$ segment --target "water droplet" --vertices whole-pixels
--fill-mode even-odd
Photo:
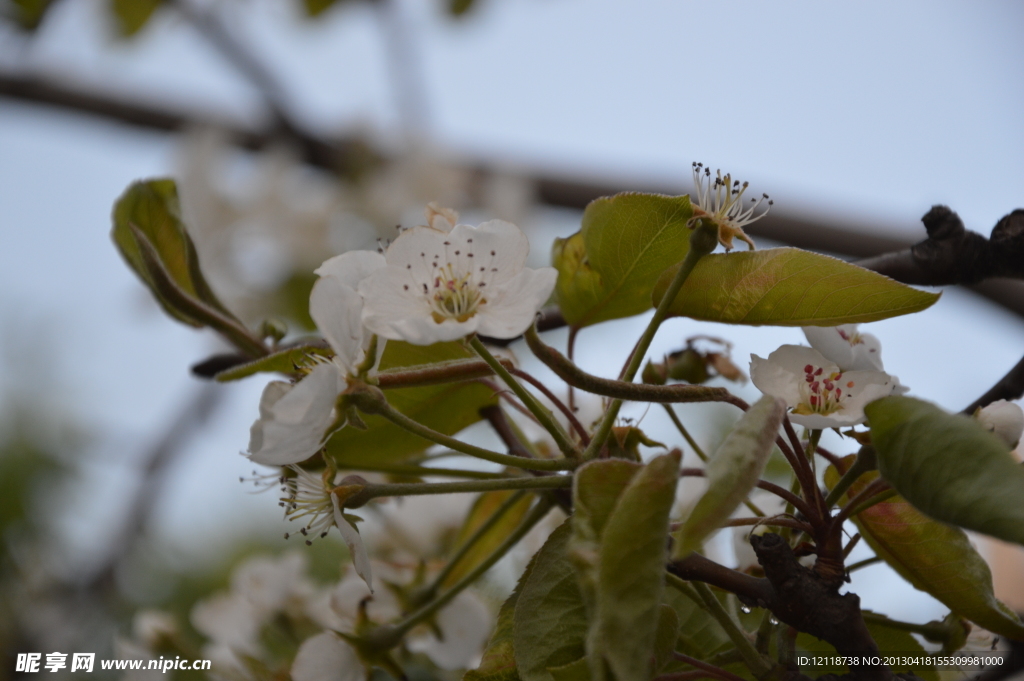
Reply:
[[[750,614],[752,610],[749,606],[745,605],[740,605],[740,610],[745,614]]]
[[[777,625],[779,624],[779,620],[774,616],[770,616],[769,619],[769,623],[772,625]]]

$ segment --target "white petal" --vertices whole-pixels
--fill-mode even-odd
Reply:
[[[385,266],[386,261],[383,255],[373,251],[350,251],[329,259],[313,272],[322,277],[334,277],[342,284],[355,289],[359,283],[373,272]]]
[[[456,340],[476,331],[479,321],[478,316],[471,317],[464,322],[445,320],[439,324],[433,319],[429,305],[423,297],[411,290],[406,290],[408,277],[399,269],[389,267],[374,274],[360,286],[360,293],[364,297],[363,324],[371,331],[386,339],[401,340],[417,345],[430,345],[437,342]]]
[[[557,278],[557,271],[553,268],[542,268],[537,270],[526,269],[505,285],[494,301],[489,300],[481,309],[478,333],[496,338],[513,338],[524,332],[533,322],[538,311],[550,297]]]
[[[764,394],[783,399],[789,407],[794,407],[799,403],[800,399],[798,376],[778,362],[767,360],[756,355],[751,355],[750,372],[751,381]]]
[[[388,266],[406,270],[408,265],[412,266],[414,272],[418,275],[425,270],[429,273],[430,263],[441,260],[445,255],[445,246],[444,242],[449,240],[448,235],[444,233],[426,226],[416,226],[405,231],[392,242],[385,253],[386,262]]]
[[[449,241],[459,245],[460,257],[467,252],[473,252],[473,262],[465,261],[465,272],[474,265],[497,269],[489,279],[494,286],[500,286],[518,274],[524,267],[529,251],[529,240],[520,228],[511,223],[500,220],[491,220],[474,228],[467,225],[458,225],[452,230]]]
[[[315,283],[310,296],[309,312],[317,326],[336,354],[335,360],[347,374],[353,374],[362,358],[363,344],[363,328],[362,319],[363,299],[355,289],[332,276],[322,277]]]
[[[285,394],[277,399],[269,409],[267,417],[263,417],[251,428],[249,458],[256,463],[279,466],[301,462],[316,453],[322,445],[325,431],[331,423],[334,402],[344,384],[344,378],[335,364],[321,364],[316,367]]]
[[[295,681],[362,681],[366,673],[354,649],[334,633],[329,631],[325,631],[305,640],[299,648],[291,667],[291,678]]]
[[[493,625],[491,613],[483,602],[471,592],[461,592],[450,605],[439,612],[436,620],[444,639],[438,640],[433,633],[410,640],[408,646],[411,651],[424,653],[437,665],[443,669],[451,670],[467,668],[477,661],[489,636]]]
[[[1013,450],[1019,442],[1024,431],[1024,412],[1017,404],[1003,400],[998,400],[978,411],[977,418],[979,422],[1002,439]]]
[[[806,366],[810,365],[823,368],[825,374],[839,370],[838,365],[830,361],[819,352],[814,349],[803,346],[793,345],[783,345],[769,355],[768,361],[776,363],[802,377]]]
[[[354,567],[331,591],[329,600],[331,609],[338,618],[344,621],[346,627],[355,628],[360,604],[365,601],[367,615],[371,621],[378,623],[390,621],[401,615],[401,607],[393,592],[388,589],[379,590],[370,598],[366,583],[355,572]],[[385,569],[384,578],[393,581],[399,581],[388,576],[385,565],[378,563],[377,566]]]
[[[291,599],[312,594],[312,587],[306,578],[307,559],[303,553],[292,551],[279,557],[257,556],[242,563],[232,572],[231,583],[232,591],[243,596],[259,611],[268,615],[281,611]]]
[[[864,370],[881,371],[883,367],[881,359],[881,346],[877,338],[870,334],[859,334],[859,342],[851,344],[849,338],[858,337],[857,324],[849,324],[833,327],[803,327],[804,334],[811,346],[843,371]]]
[[[238,594],[220,593],[197,603],[191,610],[190,619],[195,629],[215,642],[228,646],[233,650],[255,655],[259,649],[257,638],[262,622],[261,613],[245,598]]]
[[[372,578],[372,570],[369,558],[358,531],[344,516],[336,495],[331,493],[331,498],[333,506],[335,522],[349,550],[352,561],[357,574],[364,580],[372,595],[373,591]]]

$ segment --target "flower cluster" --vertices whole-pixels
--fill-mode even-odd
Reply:
[[[751,358],[751,380],[763,393],[784,399],[791,410],[790,417],[794,423],[816,429],[846,427],[865,422],[864,407],[870,402],[885,396],[907,392],[897,378],[882,371],[880,342],[873,336],[859,333],[855,324],[836,327],[804,327],[804,334],[813,347],[783,345],[765,359],[753,354]]]

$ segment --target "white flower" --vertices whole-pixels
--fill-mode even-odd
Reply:
[[[315,454],[331,434],[327,429],[337,420],[334,408],[336,398],[346,385],[346,376],[354,373],[363,360],[371,338],[363,329],[361,321],[363,302],[356,289],[357,283],[375,270],[385,267],[384,257],[376,253],[367,251],[353,251],[327,260],[316,271],[320,278],[313,287],[310,299],[310,314],[336,355],[330,361],[316,364],[309,373],[294,385],[279,381],[268,384],[261,399],[260,416],[250,429],[249,459],[257,463],[278,466],[299,463]],[[383,344],[379,344],[378,353],[383,352]]]
[[[313,370],[294,385],[281,381],[270,382],[265,388],[260,401],[260,418],[255,421],[250,430],[249,459],[257,463],[268,465],[285,465],[301,462],[315,454],[324,444],[325,432],[334,420],[334,404],[337,396],[345,385],[344,377],[334,363],[322,363],[314,366]]]
[[[692,164],[695,189],[691,199],[694,209],[689,225],[702,218],[714,222],[718,228],[718,240],[728,250],[733,249],[733,238],[738,238],[747,243],[750,249],[754,249],[754,243],[744,232],[743,227],[765,217],[773,203],[765,193],[758,199],[751,199],[751,205],[744,209],[742,200],[749,183],[732,180],[731,174],[726,174],[723,178],[719,169],[716,173],[716,177],[712,181],[709,168],[705,168],[701,162]],[[763,201],[767,201],[767,206],[764,212],[755,215],[755,211]]]
[[[333,485],[333,480],[327,481],[326,474],[318,476],[296,466],[289,466],[296,476],[283,478],[284,491],[286,495],[282,502],[285,506],[286,516],[290,521],[308,517],[310,519],[299,530],[309,545],[313,538],[326,536],[332,526],[337,527],[349,550],[356,572],[366,583],[372,593],[372,572],[368,555],[364,547],[359,533],[353,523],[348,520],[343,512]]]
[[[448,233],[430,227],[418,226],[405,231],[390,245],[385,255],[387,266],[374,272],[360,283],[359,292],[364,298],[363,322],[367,328],[385,338],[425,345],[462,338],[476,332],[498,338],[511,338],[520,334],[532,323],[535,314],[551,293],[558,274],[553,268],[530,269],[524,267],[529,250],[528,240],[519,228],[508,222],[493,220],[476,227],[457,225]]]
[[[1011,450],[1016,448],[1024,431],[1024,412],[1017,404],[1003,400],[998,400],[977,411],[975,415],[979,422],[989,430],[993,432],[1005,442]]]
[[[436,617],[437,628],[441,635],[440,639],[433,631],[413,638],[407,642],[410,651],[424,653],[440,668],[450,670],[470,668],[477,662],[488,639],[493,625],[491,613],[485,604],[473,592],[463,591],[450,604],[439,612]]]
[[[796,345],[783,345],[764,359],[752,354],[750,375],[753,382],[763,393],[784,399],[792,411],[790,417],[794,423],[817,429],[851,426],[865,422],[864,406],[870,402],[893,393],[898,384],[894,377],[875,371],[856,371],[844,372],[814,349]]]
[[[283,612],[299,612],[305,607],[305,603],[315,591],[314,586],[306,577],[308,560],[304,554],[293,550],[278,557],[268,556],[257,556],[245,561],[233,571],[231,579],[231,591],[243,595],[264,619],[276,613]]]
[[[325,631],[305,640],[299,648],[291,667],[291,678],[295,681],[363,681],[366,677],[366,671],[353,648],[331,631]]]
[[[856,323],[830,327],[802,327],[804,334],[811,346],[844,371],[861,370],[883,371],[881,356],[881,344],[874,335],[858,332]]]

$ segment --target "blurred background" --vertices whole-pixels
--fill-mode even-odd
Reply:
[[[248,322],[284,317],[295,335],[310,329],[304,309],[315,266],[331,255],[392,238],[397,225],[417,225],[428,200],[459,209],[467,223],[500,216],[531,234],[533,267],[548,264],[551,240],[574,233],[587,200],[623,189],[688,193],[692,160],[728,171],[775,199],[772,215],[751,229],[761,248],[787,243],[852,259],[904,247],[925,237],[919,218],[936,202],[951,206],[970,228],[986,234],[1001,216],[1024,204],[1024,44],[1018,38],[1024,5],[1012,2],[729,3],[529,0],[0,0],[0,506],[0,635],[5,650],[107,650],[140,607],[186,608],[225,579],[236,558],[254,550],[282,551],[284,525],[274,500],[237,482],[253,468],[243,456],[264,379],[217,386],[191,376],[189,366],[223,349],[212,335],[177,324],[162,313],[120,258],[109,239],[111,204],[133,179],[176,177],[186,219],[213,287]],[[956,412],[979,396],[1020,359],[1024,328],[1021,289],[1002,284],[979,292],[951,288],[926,312],[865,327],[882,340],[887,368],[918,395]],[[737,365],[803,338],[798,329],[730,327],[673,319],[650,351],[657,359],[699,333],[726,339]],[[944,616],[945,608],[880,565],[856,573],[852,586],[867,607],[919,622]],[[647,320],[641,316],[580,334],[576,359],[595,374],[619,365]],[[454,500],[365,531],[371,542],[394,542],[394,522],[429,547],[428,531],[455,531],[469,501]],[[986,542],[1001,598],[1024,611],[1019,556]],[[712,445],[726,424],[712,406],[693,406],[689,412],[702,442]],[[655,441],[677,439],[663,413],[627,411]],[[313,572],[336,580],[341,542],[312,548]],[[834,437],[826,441],[839,454],[853,449]],[[734,388],[748,399],[757,393],[750,384]]]

